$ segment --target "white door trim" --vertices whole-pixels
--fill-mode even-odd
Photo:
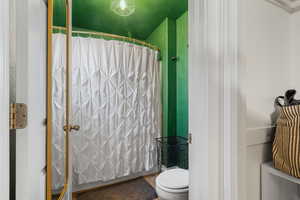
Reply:
[[[222,136],[223,148],[222,153],[223,151],[223,178],[224,176],[223,185],[223,200],[238,200],[238,190],[237,186],[238,170],[238,135],[240,123],[243,118],[241,111],[243,107],[241,103],[240,94],[241,85],[239,80],[240,74],[239,68],[238,45],[238,0],[220,0],[220,10],[221,14],[220,25],[220,38],[221,47],[220,51],[221,61],[220,65],[222,73],[221,73],[223,84],[221,87],[221,92],[223,95],[222,101],[221,101],[223,113],[221,120],[223,124],[223,132]]]
[[[238,130],[240,129],[241,113],[242,109],[240,95],[239,77],[240,69],[238,57],[238,0],[189,0],[189,107],[189,128],[193,138],[190,147],[190,200],[204,199],[215,200],[238,200],[238,194],[237,181],[238,167]]]
[[[9,199],[9,0],[2,0],[0,8],[0,199],[7,200]]]
[[[47,24],[47,8],[43,0],[16,0],[16,42],[16,92],[16,102],[27,104],[28,110],[28,123],[26,128],[17,130],[16,139],[16,199],[29,200],[37,199],[40,200],[45,198],[45,159],[46,155],[45,150],[45,134],[46,132],[44,122],[46,115],[46,80]]]

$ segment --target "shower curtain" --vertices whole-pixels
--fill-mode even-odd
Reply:
[[[73,124],[80,125],[80,132],[71,132],[73,168],[73,184],[81,185],[86,183],[103,182],[152,170],[157,167],[157,155],[155,139],[161,135],[161,114],[160,69],[158,58],[158,52],[145,47],[119,41],[79,37],[73,37],[72,80],[72,112]],[[64,133],[62,129],[64,124],[65,92],[65,35],[59,33],[54,35],[53,40],[53,157],[53,188],[58,189],[63,185],[64,165]]]

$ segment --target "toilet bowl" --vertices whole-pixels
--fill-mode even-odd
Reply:
[[[156,191],[158,196],[160,200],[188,200],[189,182],[189,175],[188,170],[180,169],[172,169],[161,173],[156,179]]]

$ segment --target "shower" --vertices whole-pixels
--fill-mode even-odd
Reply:
[[[159,52],[146,47],[140,46],[126,42],[100,39],[89,37],[73,37],[72,76],[72,99],[71,103],[73,123],[80,125],[80,131],[71,134],[73,158],[73,177],[77,177],[72,183],[78,185],[105,182],[128,176],[134,176],[157,169],[155,139],[161,135],[160,70],[160,66],[158,58]],[[52,102],[53,106],[53,188],[58,189],[63,186],[64,132],[62,128],[64,124],[65,102],[65,45],[65,35],[58,33],[53,35],[53,92]]]
[[[166,168],[184,165],[187,170],[187,144],[186,140],[187,128],[187,21],[187,1],[174,4],[172,9],[168,9],[168,0],[158,1],[148,7],[147,2],[130,0],[100,1],[94,4],[89,2],[83,4],[79,0],[67,1],[65,5],[59,0],[55,0],[53,6],[53,21],[51,28],[51,41],[49,45],[51,49],[50,69],[48,75],[51,91],[47,93],[50,98],[51,113],[48,117],[51,121],[51,136],[48,143],[48,152],[51,158],[48,164],[52,168],[48,172],[48,183],[47,192],[52,198],[60,200],[98,188],[132,181],[136,179],[141,180],[141,187],[136,199],[157,197],[154,186],[142,179],[147,176],[157,176],[164,164]],[[182,148],[166,149],[169,144],[158,143],[160,138],[173,137],[177,143],[177,136],[184,142]],[[88,16],[89,12],[94,13],[94,17]],[[176,160],[182,160],[181,165]],[[161,14],[155,16],[156,11]],[[83,11],[84,5],[88,7]]]

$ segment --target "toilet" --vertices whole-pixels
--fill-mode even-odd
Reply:
[[[159,200],[188,200],[189,184],[189,175],[188,170],[182,169],[172,169],[161,173],[156,179],[156,191],[159,198]]]

